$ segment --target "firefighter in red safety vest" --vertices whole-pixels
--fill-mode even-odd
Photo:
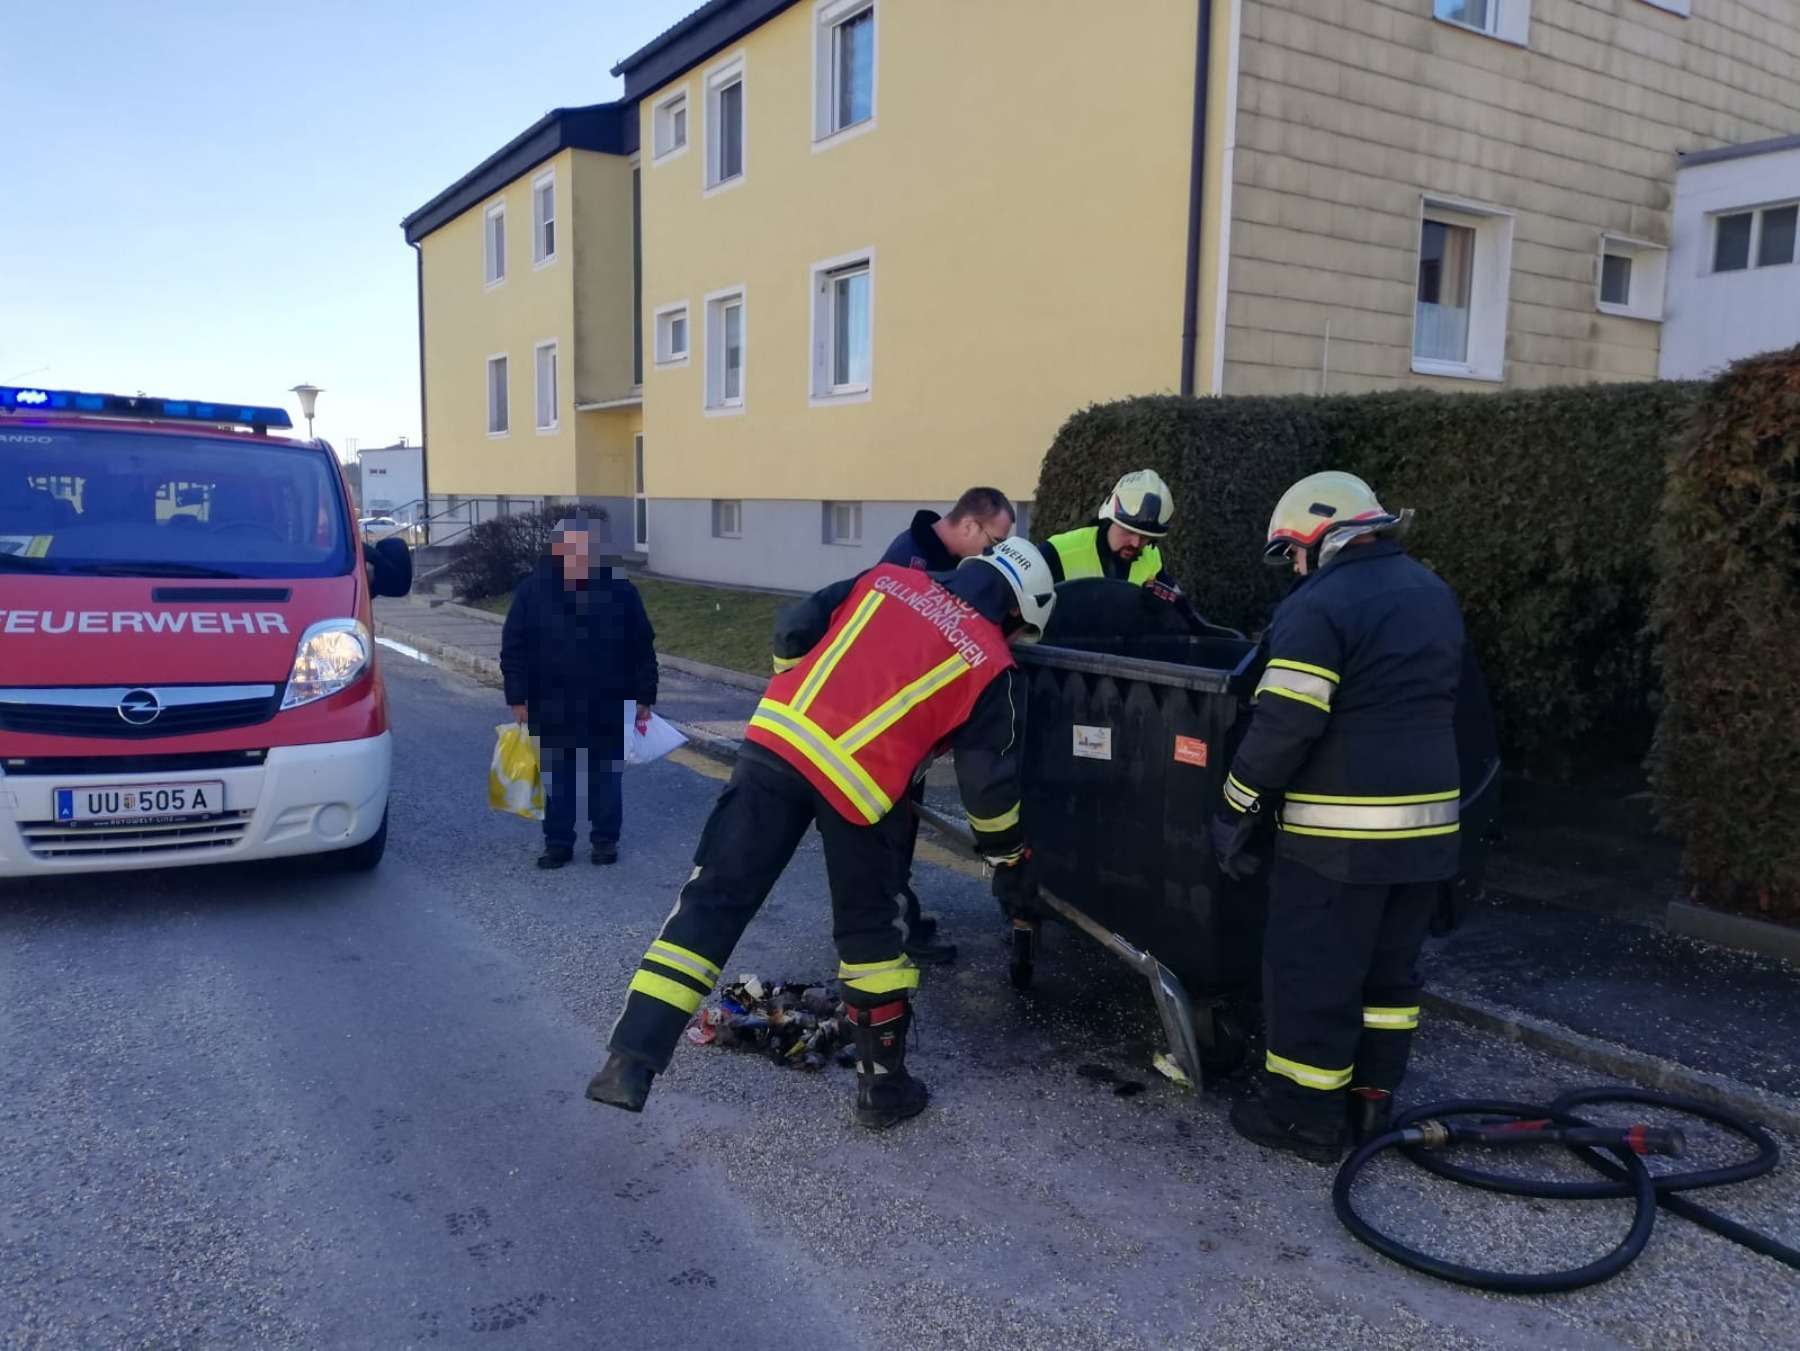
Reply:
[[[903,950],[901,912],[891,885],[895,838],[910,825],[906,793],[919,766],[946,745],[952,752],[962,797],[980,850],[995,869],[994,892],[1008,911],[1029,908],[1034,897],[1020,819],[1020,751],[1010,642],[1036,641],[1055,602],[1048,568],[1034,545],[1009,537],[941,578],[887,564],[825,589],[783,611],[776,625],[775,656],[792,663],[772,680],[751,721],[739,759],[702,832],[691,877],[630,982],[626,1005],[611,1034],[609,1056],[586,1090],[594,1101],[640,1112],[656,1073],[666,1069],[684,1027],[714,987],[743,931],[787,865],[809,825],[819,828],[831,892],[840,990],[849,1011],[858,1070],[856,1120],[871,1129],[890,1126],[923,1110],[929,1093],[905,1068],[905,1043],[919,971]]]
[[[1455,595],[1437,575],[1408,557],[1397,540],[1411,513],[1388,513],[1363,480],[1335,470],[1301,479],[1281,499],[1270,522],[1266,558],[1291,565],[1302,579],[1274,614],[1250,726],[1233,760],[1212,834],[1223,872],[1240,878],[1261,866],[1251,840],[1271,818],[1277,832],[1263,953],[1267,1050],[1261,1095],[1234,1105],[1231,1124],[1245,1138],[1325,1164],[1337,1161],[1347,1129],[1357,1138],[1385,1130],[1421,1012],[1415,964],[1442,889],[1459,867],[1459,761],[1454,719],[1464,660],[1465,632]]]

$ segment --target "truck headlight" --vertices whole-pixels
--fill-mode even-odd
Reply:
[[[283,710],[298,707],[335,694],[349,687],[368,670],[372,645],[368,629],[358,620],[346,618],[322,621],[309,627],[301,638],[281,706]]]

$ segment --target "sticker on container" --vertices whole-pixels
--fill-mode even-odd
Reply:
[[[1073,755],[1078,758],[1112,760],[1111,727],[1073,726]]]
[[[1205,767],[1208,762],[1208,743],[1202,739],[1179,735],[1175,737],[1173,757],[1175,762],[1194,766]]]

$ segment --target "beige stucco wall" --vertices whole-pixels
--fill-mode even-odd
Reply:
[[[688,301],[694,358],[686,365],[645,371],[647,482],[652,498],[947,500],[972,482],[991,482],[1018,496],[1034,491],[1040,459],[1063,419],[1090,401],[1178,387],[1196,5],[1168,0],[1125,6],[1009,0],[910,0],[878,6],[875,127],[815,153],[812,127],[813,5],[795,5],[642,101],[646,330],[657,307]],[[873,247],[872,396],[865,402],[809,407],[811,264]],[[705,196],[703,73],[741,50],[745,58],[745,181]],[[745,286],[745,411],[726,417],[704,413],[705,295],[738,284]],[[690,150],[654,163],[653,105],[678,85],[689,89]]]
[[[629,396],[633,382],[633,278],[631,192],[632,165],[626,157],[578,150],[565,152],[572,165],[572,239],[574,270],[575,402],[583,404],[610,402]]]
[[[1329,390],[1337,393],[1417,384],[1448,389],[1493,389],[1493,383],[1413,375],[1411,351],[1421,196],[1428,193],[1472,200],[1515,212],[1504,373],[1507,387],[1656,376],[1659,324],[1598,313],[1595,263],[1602,232],[1668,244],[1676,152],[1800,131],[1800,5],[1794,0],[1693,0],[1693,18],[1684,18],[1641,0],[1532,0],[1527,44],[1523,47],[1434,20],[1430,0],[1242,0],[1243,37],[1238,95],[1224,386],[1227,393],[1318,392],[1329,321]]]

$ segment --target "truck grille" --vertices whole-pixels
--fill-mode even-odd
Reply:
[[[236,810],[211,817],[155,822],[104,823],[89,825],[70,825],[47,822],[21,822],[20,829],[32,857],[45,861],[69,861],[126,856],[157,857],[224,852],[245,837],[253,812]]]
[[[274,716],[279,706],[280,687],[272,685],[217,686],[20,688],[0,689],[0,731],[85,738],[146,739],[220,731],[257,724]]]

